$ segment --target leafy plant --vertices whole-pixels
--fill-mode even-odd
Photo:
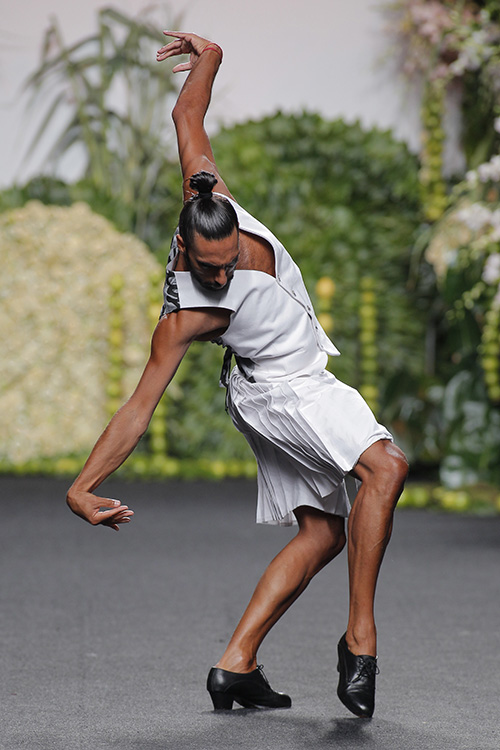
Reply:
[[[447,206],[446,187],[443,172],[443,158],[446,136],[443,124],[446,107],[446,94],[452,86],[462,92],[462,140],[469,167],[475,167],[498,151],[500,140],[494,125],[496,118],[500,116],[500,29],[498,3],[487,0],[482,2],[445,0],[396,0],[383,6],[389,17],[389,30],[398,41],[397,52],[401,59],[401,69],[407,77],[422,84],[422,110],[421,165],[420,176],[424,214],[428,221],[433,222],[440,218]]]
[[[224,130],[213,140],[217,163],[230,188],[240,203],[269,227],[285,245],[301,268],[312,297],[318,277],[330,277],[335,283],[332,311],[334,325],[332,336],[343,355],[332,362],[332,369],[340,377],[358,388],[362,383],[360,340],[361,317],[365,312],[363,304],[363,276],[370,276],[375,300],[378,334],[376,339],[378,376],[377,380],[380,387],[395,373],[408,372],[416,376],[424,371],[426,311],[417,309],[415,292],[409,281],[411,246],[420,221],[416,159],[387,132],[363,129],[359,123],[347,124],[341,120],[329,122],[315,114],[305,113],[295,116],[280,114]]]
[[[65,44],[58,22],[55,18],[44,36],[41,65],[27,80],[26,85],[31,94],[31,108],[45,106],[43,118],[26,157],[38,147],[42,136],[64,116],[65,123],[47,155],[47,167],[53,172],[67,153],[83,155],[84,180],[73,191],[73,199],[91,199],[97,196],[110,206],[108,213],[121,213],[115,207],[126,206],[120,224],[128,219],[130,228],[146,241],[157,232],[155,228],[165,217],[165,201],[172,203],[169,181],[164,175],[171,167],[167,160],[173,146],[169,113],[178,92],[172,74],[154,62],[154,48],[163,43],[164,37],[144,14],[140,22],[112,8],[105,8],[98,12],[98,29],[95,33],[71,46]],[[176,18],[171,21],[176,26],[180,20]]]
[[[278,115],[224,130],[213,139],[218,165],[237,199],[276,233],[301,267],[314,302],[323,304],[314,291],[319,277],[331,278],[334,291],[331,309],[319,309],[335,325],[331,335],[343,353],[331,363],[337,376],[357,387],[363,387],[373,403],[379,398],[381,419],[398,419],[390,405],[394,400],[393,390],[386,385],[393,377],[409,375],[415,384],[424,369],[425,351],[424,342],[428,303],[409,282],[412,241],[420,220],[416,159],[387,132],[364,130],[358,123],[328,122],[316,114]],[[224,410],[224,391],[217,389],[222,356],[221,349],[203,344],[191,347],[169,393],[166,404],[169,454],[176,457],[248,458],[248,448],[235,432]],[[91,179],[68,187],[44,178],[26,188],[25,193],[46,186],[49,196],[84,199],[113,219],[121,229],[127,228],[127,205],[97,191]],[[169,210],[168,228],[161,226],[163,243],[168,243],[176,222],[179,205]],[[172,169],[166,175],[173,184],[180,181]],[[157,184],[152,202],[160,201]]]

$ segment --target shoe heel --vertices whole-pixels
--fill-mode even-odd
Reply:
[[[233,698],[229,695],[225,693],[215,692],[210,691],[210,695],[214,706],[214,710],[231,710],[233,705]]]

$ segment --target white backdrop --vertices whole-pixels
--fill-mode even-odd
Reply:
[[[225,58],[219,74],[208,126],[212,131],[220,122],[229,123],[273,113],[279,108],[286,112],[299,111],[303,108],[320,112],[328,118],[342,116],[349,120],[360,119],[364,125],[391,128],[415,150],[418,146],[418,110],[414,96],[409,96],[405,82],[398,78],[394,65],[379,62],[392,41],[384,33],[384,20],[380,13],[378,0],[265,0],[175,0],[163,14],[165,28],[174,15],[183,14],[183,29],[195,31],[217,41],[224,48]],[[0,0],[2,41],[0,51],[0,187],[25,179],[38,169],[39,160],[33,159],[20,171],[20,161],[35,125],[37,112],[27,118],[25,111],[26,98],[20,95],[22,82],[38,64],[42,35],[52,14],[58,18],[67,42],[74,42],[95,29],[96,10],[104,5],[101,0]],[[118,0],[114,6],[130,14],[138,14],[146,5],[145,0]],[[78,163],[64,165],[68,179],[78,176]]]

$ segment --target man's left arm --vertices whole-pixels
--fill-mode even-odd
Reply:
[[[114,416],[98,440],[82,470],[67,493],[67,504],[73,512],[93,525],[101,524],[119,530],[118,524],[129,522],[134,513],[119,501],[94,495],[94,490],[125,461],[132,452],[145,432],[155,409],[165,389],[170,382],[192,341],[219,329],[227,327],[227,311],[207,310],[202,311],[184,310],[168,315],[159,322],[152,337],[151,354],[138,385],[131,397]]]

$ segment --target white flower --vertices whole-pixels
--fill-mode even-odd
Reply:
[[[457,218],[462,222],[470,229],[475,232],[481,231],[486,226],[490,223],[492,212],[487,207],[478,203],[474,203],[457,212]]]
[[[68,208],[48,206],[32,202],[21,208],[0,214],[0,243],[2,250],[2,273],[0,277],[0,412],[2,419],[0,438],[0,458],[14,464],[37,458],[88,452],[106,421],[106,388],[109,365],[108,347],[110,279],[118,273],[124,278],[123,307],[124,349],[137,348],[145,353],[141,362],[139,355],[129,362],[123,378],[125,398],[136,384],[146,358],[151,331],[149,312],[150,277],[161,272],[161,268],[146,246],[135,237],[119,233],[103,218],[93,213],[86,204],[76,204]]]
[[[500,182],[500,155],[496,155],[491,158],[489,162],[484,163],[479,166],[477,170],[480,181],[484,183],[491,181],[494,182]]]
[[[493,228],[500,228],[500,208],[497,209],[491,213],[490,219],[490,223]]]
[[[477,171],[473,170],[471,170],[466,173],[465,178],[468,184],[472,187],[476,186],[478,182],[478,176]]]
[[[480,165],[477,170],[479,179],[483,184],[490,181],[491,176],[490,163],[484,163]]]
[[[466,56],[461,54],[454,62],[449,65],[449,69],[453,74],[453,75],[458,77],[462,76],[468,67],[468,62]]]
[[[493,306],[496,307],[500,308],[500,284],[497,291],[497,292],[493,300]]]
[[[482,276],[484,282],[491,285],[500,282],[500,253],[494,253],[489,255],[484,266]]]

